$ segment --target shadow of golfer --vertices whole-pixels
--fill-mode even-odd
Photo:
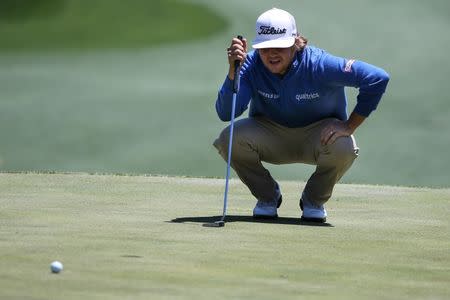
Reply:
[[[291,225],[309,226],[326,227],[335,227],[329,223],[321,223],[305,221],[299,218],[283,217],[279,217],[275,219],[256,219],[251,216],[235,215],[227,215],[225,221],[226,223],[239,222],[264,223],[276,224]],[[214,222],[220,220],[222,216],[202,216],[198,217],[181,217],[173,219],[169,222],[176,223],[198,223],[209,224]]]

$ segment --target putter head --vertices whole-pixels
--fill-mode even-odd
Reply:
[[[224,227],[225,223],[223,220],[219,220],[221,221],[217,221],[212,223],[204,223],[203,226],[206,227]]]
[[[213,223],[215,224],[219,227],[224,227],[225,223],[223,220],[219,220],[221,221],[217,221]]]

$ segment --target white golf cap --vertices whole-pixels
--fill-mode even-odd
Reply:
[[[256,36],[252,43],[252,47],[256,49],[265,48],[287,48],[292,46],[295,42],[295,38],[297,35],[296,23],[294,17],[286,11],[276,8],[272,8],[259,16],[256,22]]]

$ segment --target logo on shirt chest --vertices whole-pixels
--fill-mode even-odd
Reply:
[[[319,98],[321,98],[320,97],[319,93],[315,92],[311,92],[313,93],[306,93],[298,94],[295,96],[296,100],[300,102],[300,101],[315,100]]]
[[[269,93],[259,90],[258,89],[258,94],[265,98],[270,100],[274,99],[275,100],[279,98],[280,96],[279,94]]]

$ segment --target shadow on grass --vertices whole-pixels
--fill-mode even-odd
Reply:
[[[309,222],[299,219],[301,218],[279,217],[276,219],[256,219],[251,216],[235,215],[228,215],[225,220],[225,223],[241,222],[260,223],[280,224],[285,225],[315,226],[320,227],[335,227],[329,223],[323,223]],[[181,217],[173,219],[169,222],[176,223],[197,223],[210,224],[221,219],[222,216],[201,216],[199,217]]]

